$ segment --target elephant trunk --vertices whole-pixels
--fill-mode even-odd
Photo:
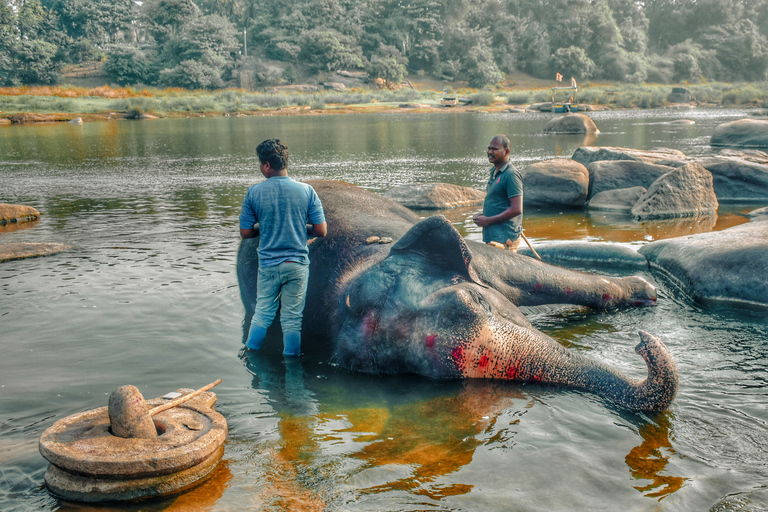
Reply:
[[[643,331],[639,332],[641,340],[634,350],[644,358],[648,369],[648,377],[641,381],[637,381],[604,364],[567,349],[548,336],[531,329],[515,328],[511,334],[506,328],[502,334],[489,327],[488,338],[483,336],[454,351],[454,358],[463,377],[505,379],[520,382],[534,382],[579,388],[605,397],[619,405],[635,411],[661,411],[669,406],[676,395],[679,379],[676,365],[668,350],[661,340]],[[515,340],[509,340],[510,334]]]

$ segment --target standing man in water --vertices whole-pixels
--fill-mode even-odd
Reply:
[[[255,147],[260,163],[260,170],[266,180],[249,188],[243,202],[239,221],[241,239],[260,236],[258,251],[259,265],[257,280],[257,302],[245,348],[252,350],[259,349],[276,314],[279,300],[281,325],[283,333],[284,356],[300,355],[301,331],[309,273],[308,236],[323,237],[327,234],[327,227],[321,202],[315,190],[308,184],[297,182],[288,176],[288,147],[278,139],[268,139]],[[254,226],[257,221],[260,227]]]
[[[523,179],[519,171],[509,162],[510,146],[510,139],[505,135],[501,134],[495,136],[491,141],[487,149],[488,160],[494,166],[490,171],[482,213],[475,215],[474,220],[475,224],[483,228],[483,242],[487,244],[493,242],[505,245],[510,250],[516,253],[520,243],[520,237],[522,232],[523,202]]]

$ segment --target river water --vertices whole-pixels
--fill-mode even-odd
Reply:
[[[633,350],[641,328],[663,338],[678,363],[681,381],[678,397],[667,412],[650,415],[630,413],[588,393],[549,387],[473,381],[435,382],[409,375],[378,377],[352,374],[314,358],[288,363],[274,350],[253,354],[241,352],[244,314],[235,274],[240,202],[248,186],[261,179],[253,147],[264,138],[286,139],[291,149],[290,174],[299,179],[341,179],[380,193],[398,184],[443,181],[482,189],[488,166],[484,149],[493,134],[504,132],[512,138],[515,165],[568,156],[581,145],[676,148],[690,155],[710,155],[709,136],[716,125],[748,115],[732,109],[593,112],[599,137],[540,135],[551,114],[489,114],[471,113],[230,117],[0,127],[0,201],[35,206],[43,215],[36,223],[0,228],[0,242],[61,242],[73,247],[59,255],[0,263],[0,509],[4,511],[455,510],[467,511],[608,510],[640,511],[767,510],[768,465],[768,322],[763,314],[703,309],[647,273],[642,275],[660,288],[656,307],[603,313],[560,307],[525,310],[534,324],[574,350],[586,353],[640,379],[645,365]],[[149,399],[181,387],[197,388],[219,378],[217,410],[226,417],[230,429],[223,461],[209,481],[178,497],[138,504],[83,505],[59,500],[48,493],[42,480],[48,463],[38,453],[39,436],[59,418],[105,405],[112,389],[133,383]],[[652,240],[725,228],[748,221],[743,214],[761,205],[722,205],[718,217],[708,222],[644,223],[571,211],[526,211],[526,231],[533,244],[547,240],[606,240],[637,247]],[[481,239],[468,208],[446,213],[467,239]],[[683,118],[695,124],[669,124]]]

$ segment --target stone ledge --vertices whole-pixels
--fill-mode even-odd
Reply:
[[[15,242],[9,242],[7,243],[0,243],[0,262],[56,254],[72,247],[59,243],[37,243]]]

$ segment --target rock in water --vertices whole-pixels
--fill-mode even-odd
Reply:
[[[111,425],[111,431],[113,435],[125,438],[143,438],[148,439],[157,437],[157,430],[151,417],[146,403],[143,397],[136,387],[131,385],[124,385],[113,391],[109,398],[108,413]]]

